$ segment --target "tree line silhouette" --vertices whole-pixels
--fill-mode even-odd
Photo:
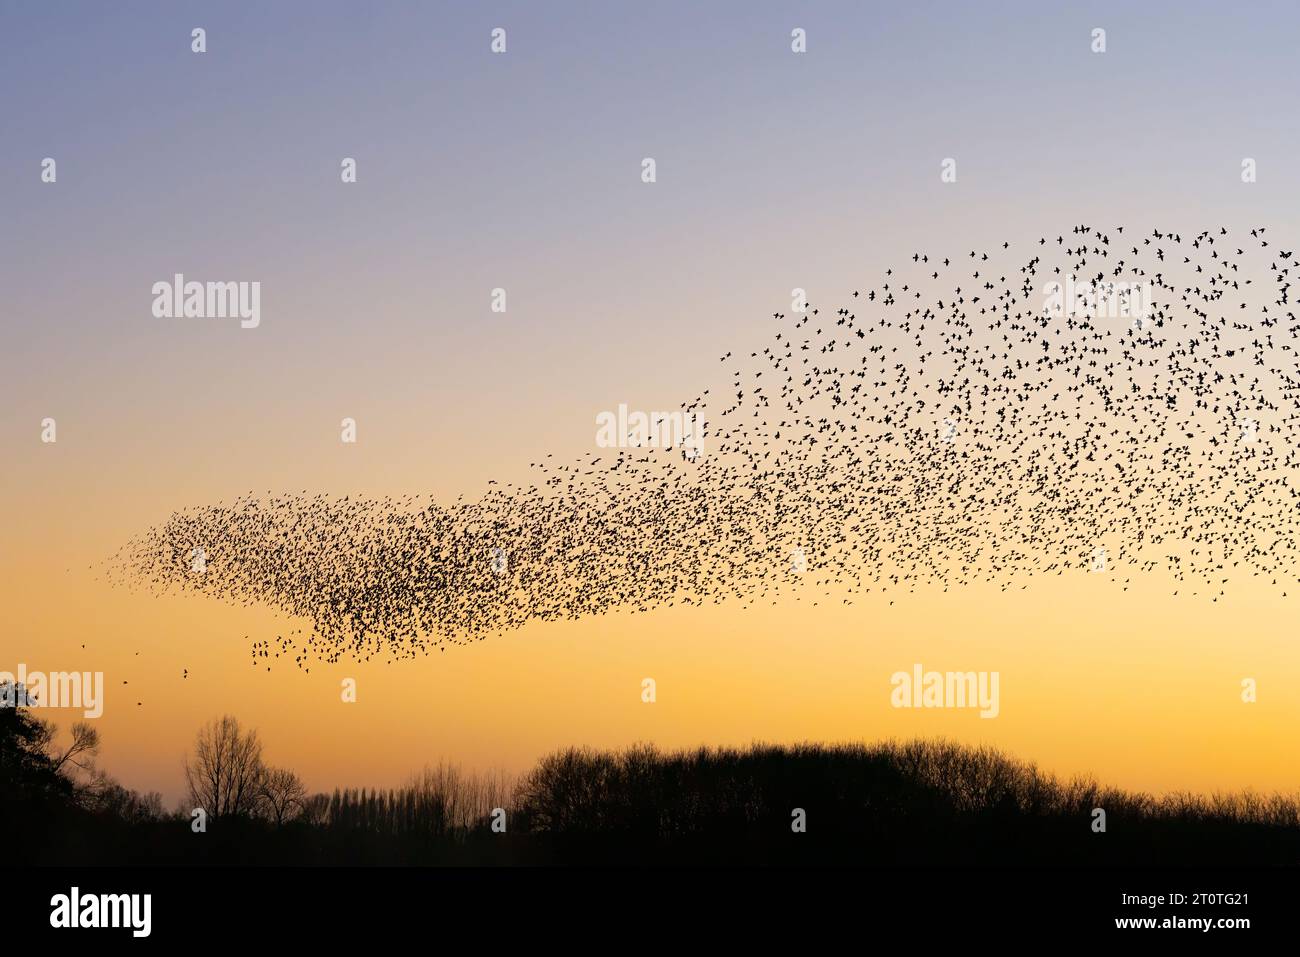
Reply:
[[[57,729],[21,705],[0,710],[0,835],[13,863],[40,864],[822,864],[914,866],[1300,864],[1300,796],[1257,793],[1148,795],[1103,786],[1087,776],[1062,779],[996,751],[937,740],[851,744],[763,745],[667,752],[642,743],[617,752],[574,747],[547,755],[519,778],[499,773],[472,773],[445,763],[425,767],[397,789],[340,789],[311,795],[294,772],[265,764],[259,734],[226,715],[201,728],[185,761],[186,796],[174,810],[165,811],[159,793],[139,794],[120,785],[95,765],[100,739],[92,727],[79,722],[61,746]]]

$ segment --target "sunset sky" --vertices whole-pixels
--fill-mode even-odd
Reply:
[[[228,711],[261,732],[269,761],[297,769],[311,789],[395,785],[429,761],[522,771],[551,748],[651,741],[665,747],[940,735],[997,746],[1052,771],[1144,790],[1300,789],[1300,666],[1292,596],[1244,584],[1217,602],[1182,595],[1160,574],[1121,588],[1093,575],[1025,579],[1026,589],[924,587],[841,605],[811,592],[763,611],[726,604],[537,624],[413,662],[252,668],[249,644],[309,625],[261,608],[109,587],[102,566],[125,541],[180,509],[266,492],[477,497],[490,481],[528,481],[528,462],[591,454],[597,413],[619,406],[667,410],[724,379],[717,357],[765,345],[795,286],[832,301],[924,250],[937,255],[1060,233],[1079,223],[1185,230],[1263,225],[1288,242],[1300,236],[1300,130],[1290,118],[1300,85],[1293,54],[1300,13],[1292,4],[909,4],[878,12],[856,3],[712,3],[688,12],[656,5],[431,3],[289,5],[138,3],[78,9],[15,3],[0,8],[0,278],[6,299],[0,367],[0,670],[104,671],[103,766],[128,786],[181,798],[181,759],[201,723]],[[919,662],[932,669],[1001,672],[1001,715],[891,708],[889,675]],[[174,276],[262,283],[261,324],[153,317],[151,286]],[[339,443],[342,418],[357,419],[358,443]],[[508,53],[489,52],[492,28],[507,29]],[[940,184],[943,158],[957,158],[958,182]],[[807,30],[808,53],[790,53],[792,28]],[[1258,183],[1241,183],[1242,158],[1258,160]],[[340,182],[342,158],[357,159],[358,182]],[[1240,681],[1257,679],[1259,702],[1242,703]],[[656,158],[658,182],[641,183],[642,158]],[[192,28],[207,30],[207,53],[190,52]],[[508,312],[489,310],[494,287],[508,290]],[[658,702],[641,703],[642,678],[657,680]],[[1107,53],[1089,50],[1094,27],[1107,29]],[[357,680],[358,702],[340,701],[342,679]],[[40,442],[44,418],[57,420],[57,443]],[[57,160],[57,183],[41,182],[43,158]],[[46,712],[65,729],[76,713]]]

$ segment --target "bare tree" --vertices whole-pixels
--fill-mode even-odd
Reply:
[[[69,746],[60,756],[53,758],[53,767],[56,772],[61,771],[67,764],[84,771],[93,772],[94,760],[99,751],[100,739],[98,731],[87,722],[75,722],[72,728],[72,740]]]
[[[78,789],[78,797],[83,808],[133,824],[147,823],[162,820],[164,816],[161,794],[157,792],[139,793],[124,787],[103,771],[96,769],[90,781]]]
[[[190,798],[194,807],[203,808],[211,818],[254,814],[262,800],[261,786],[264,773],[261,743],[254,728],[244,732],[236,718],[227,715],[204,726],[197,735],[194,757],[186,757],[185,774]]]
[[[260,791],[267,815],[279,827],[304,811],[307,791],[300,778],[291,770],[279,768],[267,768],[262,776]]]

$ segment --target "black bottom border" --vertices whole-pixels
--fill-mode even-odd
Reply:
[[[1300,894],[1300,868],[1270,869],[901,869],[437,868],[67,868],[11,867],[0,869],[0,917],[11,941],[76,934],[85,942],[117,938],[126,946],[228,939],[229,935],[256,934],[257,942],[380,942],[477,928],[494,942],[503,936],[537,939],[591,934],[656,935],[675,930],[735,943],[748,937],[765,942],[774,932],[820,936],[830,931],[864,939],[901,934],[920,943],[949,938],[971,944],[1051,940],[1132,935],[1147,939],[1199,937],[1221,943],[1293,933]],[[90,894],[150,894],[150,935],[136,939],[129,928],[53,928],[54,897],[75,888],[83,899]],[[1187,923],[1206,919],[1237,923],[1206,928]],[[1124,921],[1155,921],[1147,926],[1120,925]]]

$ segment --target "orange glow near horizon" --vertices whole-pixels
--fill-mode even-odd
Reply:
[[[106,688],[101,765],[132,788],[162,791],[170,804],[181,796],[181,761],[199,725],[225,712],[260,730],[269,762],[297,769],[311,788],[396,786],[424,764],[447,760],[472,768],[524,771],[543,753],[571,745],[618,748],[642,740],[667,748],[771,742],[867,740],[936,736],[997,747],[1060,775],[1093,774],[1106,783],[1148,791],[1295,790],[1300,783],[1290,744],[1300,723],[1300,700],[1285,693],[1300,677],[1284,633],[1288,599],[1241,589],[1216,603],[1204,597],[1171,599],[1171,583],[1138,579],[1126,590],[1097,576],[1034,578],[1023,590],[926,588],[857,597],[853,605],[811,592],[745,610],[738,603],[607,615],[575,622],[540,623],[413,661],[313,664],[309,675],[283,660],[253,665],[249,644],[308,625],[257,607],[231,607],[200,595],[152,595],[109,586],[84,560],[112,551],[87,537],[61,553],[52,534],[3,568],[3,600],[11,635],[0,669],[103,671]],[[927,670],[1000,672],[1000,715],[988,720],[969,710],[894,709],[890,704],[890,675],[920,662]],[[1242,703],[1239,682],[1250,676],[1259,682],[1259,702]],[[641,703],[641,680],[656,679],[657,702]],[[357,680],[358,702],[341,701],[342,679]],[[51,709],[42,716],[66,726],[80,714]]]

